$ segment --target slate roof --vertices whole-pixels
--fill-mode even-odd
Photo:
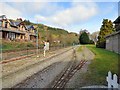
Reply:
[[[35,29],[33,25],[32,25],[26,25],[27,30],[33,29],[34,31]]]
[[[19,22],[17,21],[10,20],[10,25],[14,26],[18,27],[17,26],[21,24],[20,20]]]
[[[0,18],[1,19],[6,19],[6,16],[5,15],[1,15]]]
[[[104,37],[107,38],[111,36],[113,36],[117,34],[120,34],[120,30],[118,31],[113,33],[106,36]]]
[[[120,16],[112,23],[116,23],[114,24],[119,23],[120,23]]]

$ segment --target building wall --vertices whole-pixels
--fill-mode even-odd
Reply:
[[[114,36],[113,37],[113,46],[112,44],[113,48],[113,51],[118,53],[118,34]]]
[[[2,23],[2,27],[5,27],[5,22],[7,21],[3,21]]]
[[[25,39],[28,40],[30,40],[30,36],[29,33],[26,33],[25,35]]]
[[[106,38],[106,49],[117,53],[120,53],[120,43],[119,42],[120,36],[119,32],[118,34],[113,35]]]
[[[107,38],[106,39],[106,49],[112,51],[112,44],[111,39],[113,38],[109,37]]]

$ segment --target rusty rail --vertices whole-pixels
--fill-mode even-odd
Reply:
[[[85,60],[81,60],[80,64],[76,65],[77,66],[72,66],[70,67],[66,70],[64,72],[61,76],[61,77],[56,80],[55,81],[52,87],[53,88],[64,88],[66,84],[77,71],[82,68],[82,66],[87,62]]]
[[[36,55],[37,55],[36,50],[37,49],[27,49],[29,50],[24,50],[18,51],[14,52],[16,51],[8,52],[7,51],[5,56],[5,53],[2,53],[2,59],[3,59],[0,63],[0,64],[3,63],[7,63],[13,61],[19,60],[29,57]],[[60,47],[57,46],[55,47],[50,47],[50,51],[54,51],[62,48],[66,48],[64,47],[58,46]],[[38,54],[42,54],[43,52],[43,48],[40,48]],[[24,55],[21,55],[22,54]]]

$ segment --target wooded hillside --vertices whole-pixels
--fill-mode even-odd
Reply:
[[[63,44],[64,45],[72,45],[74,43],[75,44],[79,43],[78,37],[80,36],[76,33],[71,32],[67,32],[69,31],[63,29],[57,28],[52,27],[41,24],[37,24],[39,25],[35,24],[35,25],[39,26],[36,28],[38,31],[38,36],[40,45],[41,43],[42,45],[43,41],[49,41],[51,45]]]

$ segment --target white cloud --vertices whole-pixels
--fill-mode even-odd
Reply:
[[[14,18],[22,17],[22,13],[18,10],[3,2],[1,2],[0,5],[0,15],[5,15],[9,18],[16,19]]]
[[[44,3],[40,2],[14,2],[10,3],[12,2],[8,3],[11,4],[13,8],[17,8],[16,9],[21,11],[22,13],[30,15],[33,13],[35,13],[41,11],[42,11],[42,8],[43,10],[46,5],[47,7],[47,3],[42,2]]]
[[[35,21],[41,22],[41,19],[43,21],[47,21],[47,20],[44,16],[36,15],[35,16]]]
[[[19,11],[26,17],[34,16],[36,14],[41,14],[46,16],[51,15],[55,13],[59,10],[65,9],[64,8],[60,6],[56,3],[51,3],[53,4],[46,2],[10,2],[8,3],[3,3],[6,5],[18,11]]]
[[[60,11],[54,15],[49,17],[45,17],[40,15],[37,15],[34,17],[38,19],[38,17],[41,21],[51,23],[52,25],[54,24],[55,26],[64,27],[68,27],[70,25],[76,24],[87,20],[93,16],[94,16],[96,15],[98,11],[97,6],[96,4],[91,2],[92,3],[72,3],[72,7],[65,9],[61,11]]]
[[[85,2],[86,3],[80,2],[71,2],[71,5],[68,7],[63,7],[66,5],[59,5],[59,3],[43,2],[16,2],[8,3],[2,2],[4,3],[0,3],[0,15],[3,14],[5,14],[8,18],[12,18],[15,19],[19,17],[26,17],[26,19],[29,19],[35,22],[38,20],[39,20],[38,22],[52,26],[66,29],[70,29],[70,27],[72,27],[76,24],[78,24],[85,21],[89,20],[91,17],[95,16],[98,12],[97,6],[96,3],[92,2],[87,3]],[[34,20],[32,19],[35,18]]]

